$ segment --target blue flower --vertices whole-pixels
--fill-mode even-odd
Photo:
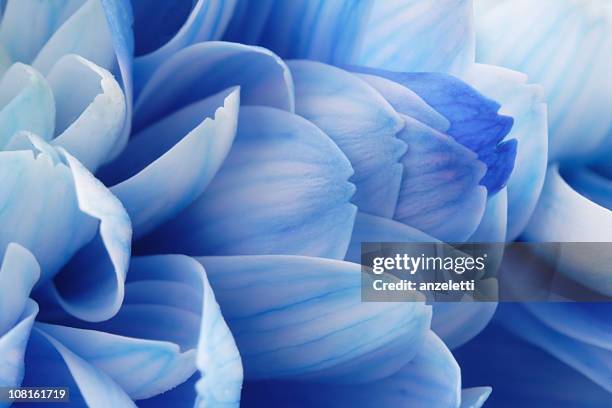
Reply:
[[[68,385],[75,404],[97,406],[206,406],[270,406],[350,406],[409,405],[480,407],[492,391],[487,387],[464,388],[460,367],[450,350],[470,342],[490,321],[498,305],[489,303],[428,305],[418,296],[414,302],[362,302],[359,244],[364,241],[417,241],[500,242],[528,236],[550,217],[543,200],[556,192],[553,166],[547,170],[547,115],[542,87],[528,83],[525,74],[477,62],[471,1],[442,0],[437,4],[414,1],[194,1],[164,2],[97,0],[40,3],[32,0],[14,0],[7,3],[0,26],[0,194],[0,246],[4,251],[0,280],[0,386]],[[572,332],[580,320],[546,331],[528,318],[551,324],[557,311],[501,308],[492,330],[532,331],[528,341],[540,347],[584,341],[584,352],[603,356],[606,345]],[[551,353],[580,369],[586,367],[558,346]],[[589,372],[594,381],[607,385],[603,367]],[[474,367],[474,352],[459,362]],[[476,385],[486,384],[487,376],[469,378]],[[588,187],[608,200],[607,191]],[[598,276],[580,275],[583,282]]]

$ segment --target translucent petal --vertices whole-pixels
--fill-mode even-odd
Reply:
[[[0,26],[0,40],[11,60],[27,63],[33,61],[39,51],[55,31],[76,11],[82,6],[85,0],[48,1],[26,0],[12,0],[6,3]]]
[[[38,323],[37,328],[52,336],[73,352],[99,370],[104,372],[133,399],[147,398],[164,392],[185,381],[195,372],[195,349],[181,352],[176,344],[121,336],[94,330],[86,330]]]
[[[70,391],[70,403],[79,406],[86,406],[94,408],[113,407],[136,407],[131,399],[117,384],[102,371],[96,368],[68,349],[56,339],[46,333],[40,328],[34,327],[26,355],[26,375],[23,382],[23,386],[30,387],[68,387]]]
[[[35,258],[28,250],[17,244],[11,243],[6,247],[0,269],[0,309],[2,312],[0,315],[0,337],[9,331],[17,323],[22,316],[26,307],[30,292],[40,275],[40,268]]]
[[[410,148],[401,159],[403,171],[397,206],[393,218],[446,242],[462,242],[472,235],[480,223],[485,211],[487,191],[480,183],[486,171],[486,165],[480,161],[475,153],[456,142],[452,138],[408,117],[404,117],[406,126],[397,136]]]
[[[480,408],[484,405],[492,391],[492,387],[475,387],[471,388],[467,388],[462,390],[461,395],[461,403],[460,408]]]
[[[265,27],[266,22],[269,16],[270,11],[275,4],[275,0],[259,0],[255,1],[249,0],[238,0],[229,24],[224,34],[223,39],[227,41],[236,42],[247,44],[257,44]]]
[[[122,167],[128,167],[128,174],[135,170],[134,175],[110,189],[122,202],[131,217],[135,238],[143,235],[176,215],[194,201],[203,192],[219,169],[229,151],[235,136],[238,121],[239,89],[233,90],[186,107],[148,128],[132,139],[129,146],[117,162],[111,164],[111,169],[115,171]],[[173,178],[167,177],[172,172]]]
[[[428,329],[431,316],[430,308],[421,302],[361,302],[361,274],[359,265],[345,262],[318,258],[287,256],[243,256],[239,257],[203,257],[198,259],[204,264],[218,300],[240,350],[245,369],[245,377],[249,379],[294,378],[340,383],[361,383],[381,379],[395,372],[413,358],[420,349]]]
[[[61,58],[53,67],[47,77],[56,101],[56,131],[57,137],[51,143],[55,146],[61,146],[67,150],[92,172],[96,170],[98,166],[108,160],[111,152],[117,149],[117,145],[126,142],[120,138],[126,115],[125,99],[120,87],[113,77],[111,73],[76,55],[68,55]],[[75,78],[78,78],[78,87],[75,87]]]
[[[398,163],[407,146],[395,137],[404,125],[402,119],[389,103],[371,86],[367,82],[348,72],[332,66],[312,61],[300,60],[287,62],[294,78],[296,98],[296,113],[306,118],[325,132],[347,156],[356,172],[351,179],[357,189],[353,201],[361,211],[382,216],[391,217],[395,208],[401,180],[402,166]]]
[[[532,82],[543,85],[548,103],[550,135],[549,154],[552,160],[588,160],[590,156],[599,155],[598,148],[603,139],[611,130],[609,107],[612,100],[612,78],[608,75],[612,50],[612,9],[606,1],[592,1],[586,2],[547,0],[534,3],[528,0],[510,1],[483,0],[476,2],[477,60],[484,63],[500,65],[526,73]]]
[[[425,2],[417,0],[407,0],[403,1],[373,1],[367,25],[362,28],[363,43],[359,55],[354,62],[361,65],[399,71],[420,71],[458,73],[474,61],[474,36],[473,9],[471,1],[441,0],[433,2]]]
[[[115,52],[112,41],[112,36],[108,26],[103,6],[101,0],[86,0],[79,8],[58,27],[38,53],[33,61],[32,66],[44,74],[48,73],[53,66],[64,54],[77,54],[106,69],[111,69],[115,61]]]
[[[263,107],[242,107],[240,113],[237,136],[226,160],[208,188],[193,204],[177,217],[141,241],[139,249],[148,252],[180,252],[195,255],[273,254],[295,254],[343,259],[349,241],[356,208],[349,202],[355,187],[346,180],[353,172],[346,158],[327,136],[311,123],[296,115],[276,109]]]
[[[93,321],[108,319],[118,311],[124,296],[124,284],[131,252],[131,225],[127,212],[117,198],[81,164],[66,151],[62,151],[62,155],[70,170],[74,189],[80,211],[99,224],[98,233],[91,242],[80,251],[54,280],[54,290],[56,291],[57,299],[68,312],[84,320]]]
[[[516,161],[507,185],[508,191],[508,226],[507,237],[509,241],[516,239],[525,227],[535,207],[544,182],[548,151],[548,141],[547,108],[544,102],[543,90],[540,86],[527,84],[527,77],[520,73],[503,68],[480,64],[474,64],[462,78],[485,95],[498,101],[501,105],[500,113],[514,117],[514,123],[507,138],[514,138],[518,141]]]
[[[513,124],[513,118],[499,114],[500,104],[484,96],[466,83],[452,76],[438,73],[422,73],[396,72],[352,66],[351,70],[381,76],[396,82],[412,90],[429,105],[449,120],[451,125],[446,133],[458,142],[478,154],[479,159],[487,165],[487,172],[480,184],[487,186],[488,193],[493,194],[504,187],[513,169],[517,146],[516,139],[504,140],[511,129]]]
[[[135,87],[140,90],[156,68],[179,50],[189,45],[201,42],[220,39],[221,36],[229,22],[237,0],[198,0],[194,2],[182,2],[191,4],[191,11],[178,31],[166,43],[164,38],[147,38],[147,50],[153,51],[138,58],[135,63]],[[135,2],[136,28],[137,41],[141,41],[144,30],[148,30],[147,37],[163,35],[172,21],[170,16],[181,9],[180,4],[173,4],[169,7],[161,4],[141,0]],[[159,43],[159,48],[154,46]],[[180,17],[174,21],[180,21]],[[164,29],[160,30],[161,25]]]
[[[272,5],[263,30],[258,40],[261,45],[274,51],[284,58],[301,58],[321,61],[334,64],[348,63],[353,59],[359,48],[362,28],[366,24],[371,6],[371,1],[360,1],[344,0],[331,2],[323,0],[295,0],[290,2],[284,1],[275,1]]]
[[[161,65],[144,88],[136,101],[135,109],[134,128],[138,130],[166,115],[182,107],[233,86],[241,85],[241,102],[246,105],[264,105],[294,111],[294,98],[291,74],[283,61],[273,53],[263,48],[234,43],[212,41],[192,45],[176,53]]]
[[[0,81],[0,150],[4,149],[11,141],[17,131],[29,131],[34,133],[45,140],[49,140],[53,137],[55,116],[55,107],[53,93],[44,77],[33,68],[18,62],[9,68]]]
[[[243,405],[247,407],[270,406],[315,407],[361,407],[366,408],[389,407],[418,407],[437,408],[458,407],[460,399],[460,385],[461,381],[459,367],[444,343],[431,332],[429,332],[419,353],[407,364],[394,374],[380,380],[363,384],[347,386],[301,382],[290,382],[272,381],[248,383],[245,388]]]

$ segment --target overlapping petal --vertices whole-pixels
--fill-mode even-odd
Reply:
[[[236,132],[240,99],[238,89],[232,89],[182,109],[147,128],[133,138],[121,156],[108,166],[108,171],[116,174],[115,178],[127,178],[110,189],[123,203],[131,217],[135,238],[140,237],[176,215],[194,201],[201,194],[211,181],[229,152]]]
[[[250,380],[277,378],[311,379],[337,383],[361,383],[385,378],[409,362],[419,351],[427,332],[431,316],[429,307],[420,302],[361,302],[361,273],[359,264],[316,258],[289,256],[241,256],[237,257],[203,257],[197,259],[204,264],[218,300],[239,347],[245,368],[245,377]]]
[[[232,148],[219,171],[204,193],[181,214],[145,238],[139,247],[147,252],[177,251],[193,255],[297,254],[343,259],[348,245],[356,209],[349,201],[355,188],[347,180],[353,171],[345,156],[321,130],[301,117],[281,110],[264,107],[243,107],[240,111],[237,135]],[[167,236],[175,237],[168,241]]]
[[[282,60],[267,49],[234,43],[210,41],[193,45],[178,52],[161,65],[141,92],[135,105],[134,129],[138,131],[161,117],[177,110],[182,107],[233,86],[241,86],[241,102],[246,105],[261,105],[270,106],[290,111],[294,110],[294,94],[290,71]]]
[[[476,2],[477,61],[499,65],[527,73],[531,81],[543,85],[549,107],[550,145],[550,158],[557,160],[589,160],[589,156],[606,155],[597,148],[611,129],[609,108],[612,92],[612,80],[608,74],[612,49],[612,8],[604,1],[585,2],[568,0],[548,0],[535,3],[528,0],[510,1],[480,0]]]
[[[402,118],[382,96],[366,82],[344,70],[328,65],[311,61],[301,60],[288,62],[294,79],[296,96],[296,113],[304,117],[322,129],[338,146],[346,155],[356,172],[350,180],[356,185],[356,193],[353,202],[364,212],[389,217],[393,215],[402,177],[402,167],[399,163],[399,158],[406,152],[406,145],[395,136],[404,126]]]

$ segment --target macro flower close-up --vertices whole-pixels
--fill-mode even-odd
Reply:
[[[56,405],[100,407],[404,407],[430,408],[528,407],[612,407],[612,77],[612,6],[608,0],[12,0],[0,1],[0,406]],[[436,282],[408,290],[419,278]],[[428,260],[441,261],[432,276]],[[477,274],[463,273],[483,261]],[[372,260],[372,246],[385,256]]]

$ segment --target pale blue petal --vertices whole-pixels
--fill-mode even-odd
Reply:
[[[76,406],[87,406],[92,408],[121,407],[136,407],[131,399],[116,383],[103,372],[90,364],[72,352],[57,340],[48,334],[42,328],[34,327],[26,355],[26,364],[28,368],[22,386],[31,387],[68,387],[70,391],[70,403]]]
[[[406,145],[396,138],[396,134],[404,127],[403,119],[384,98],[368,83],[356,76],[339,68],[313,61],[300,60],[288,62],[294,79],[296,98],[296,113],[311,121],[326,133],[347,156],[356,172],[351,179],[357,189],[353,201],[361,211],[387,217],[392,216],[397,200],[402,174],[402,167],[398,162],[406,150]]]
[[[100,323],[85,323],[71,319],[54,318],[57,322],[68,325],[77,325],[79,329],[53,327],[52,334],[57,337],[75,352],[97,367],[103,370],[134,398],[148,398],[175,387],[189,379],[197,368],[204,374],[198,387],[201,399],[236,405],[239,400],[242,378],[242,366],[235,343],[224,321],[209,285],[202,265],[191,258],[180,255],[160,255],[149,257],[133,257],[125,288],[126,296],[122,307],[113,318]]]
[[[261,45],[274,51],[284,58],[300,58],[321,61],[334,64],[342,64],[352,62],[360,46],[362,34],[362,28],[367,22],[372,2],[347,0],[336,1],[314,0],[297,0],[289,1],[277,0],[272,6],[259,41]]]
[[[11,61],[29,63],[33,61],[39,51],[55,31],[82,6],[85,0],[48,1],[26,0],[10,0],[5,6],[0,27],[0,42],[4,46]]]
[[[461,403],[460,408],[481,408],[485,403],[490,395],[492,391],[492,387],[474,387],[472,388],[466,388],[462,390],[461,395]]]
[[[360,212],[358,212],[355,219],[355,223],[351,240],[345,259],[352,262],[361,263],[361,242],[412,242],[421,243],[438,242],[440,241],[417,229],[401,223],[397,221]]]
[[[281,110],[264,107],[242,107],[240,113],[237,136],[226,160],[208,188],[193,204],[177,217],[142,240],[138,247],[149,252],[180,252],[195,255],[222,255],[291,254],[343,258],[349,241],[356,209],[349,201],[354,191],[354,186],[347,180],[353,172],[346,158],[327,136],[311,123],[296,115]]]
[[[132,230],[128,214],[118,199],[80,163],[66,151],[62,150],[62,155],[70,170],[79,210],[90,217],[88,221],[95,220],[99,225],[98,235],[72,259],[70,263],[54,281],[54,290],[56,291],[57,299],[68,312],[84,320],[93,321],[108,319],[118,311],[124,296],[124,283],[130,258]]]
[[[45,140],[49,140],[53,137],[55,116],[55,107],[53,93],[44,77],[33,68],[17,62],[9,68],[0,81],[0,151],[7,146],[10,142],[15,133],[19,131],[29,131],[34,133]]]
[[[39,310],[38,305],[32,300],[27,300],[22,316],[19,321],[8,331],[0,336],[0,386],[13,387],[17,387],[21,385],[23,378],[25,369],[24,364],[24,358],[30,335],[34,322]],[[8,405],[0,402],[0,408]]]
[[[115,76],[121,78],[122,87],[126,100],[126,119],[123,126],[121,139],[125,142],[116,144],[116,149],[110,155],[109,159],[116,156],[122,149],[130,134],[132,121],[132,105],[133,100],[132,81],[132,62],[134,47],[134,41],[132,29],[133,16],[130,3],[126,1],[114,0],[101,0],[111,37],[111,41],[115,51],[116,60],[118,65],[114,71]]]
[[[367,24],[362,30],[363,41],[361,52],[354,62],[361,65],[399,71],[420,71],[458,73],[474,61],[474,33],[472,0],[442,0],[434,1],[405,0],[401,1],[374,1]]]
[[[58,157],[50,147],[48,151],[38,150],[5,151],[0,153],[0,210],[0,248],[5,248],[8,243],[13,242],[21,244],[32,252],[41,266],[41,283],[53,277],[78,249],[94,237],[96,228],[96,222],[80,211],[73,181],[73,177],[68,167],[58,161]],[[40,145],[44,146],[44,141],[38,139]]]
[[[35,326],[59,341],[71,351],[113,379],[131,398],[136,400],[151,397],[166,391],[187,380],[195,371],[195,349],[182,352],[176,344],[121,336],[94,330],[87,330],[39,323]]]
[[[518,140],[516,161],[507,185],[508,193],[508,213],[507,240],[511,241],[517,238],[525,227],[535,207],[544,182],[548,151],[547,107],[543,101],[543,89],[537,85],[531,85],[527,83],[527,77],[523,74],[503,68],[480,64],[474,64],[464,76],[465,80],[485,95],[494,99],[502,105],[500,112],[514,118],[514,123],[508,137]]]
[[[197,366],[201,374],[201,379],[196,383],[197,397],[196,406],[204,408],[238,408],[240,404],[243,376],[243,370],[242,361],[236,343],[228,326],[222,315],[214,293],[205,274],[202,273],[203,293],[202,322],[200,329],[197,354]]]
[[[223,39],[227,41],[237,42],[247,44],[256,44],[260,38],[268,18],[270,11],[275,4],[275,0],[238,0],[229,24],[224,34]]]
[[[236,132],[240,97],[238,88],[186,107],[151,126],[132,139],[128,147],[119,159],[119,163],[111,163],[110,167],[114,171],[122,167],[129,167],[124,170],[135,175],[115,186],[111,190],[122,202],[129,214],[133,225],[135,239],[142,236],[176,215],[194,201],[206,188],[217,172],[230,149]]]
[[[52,145],[63,147],[79,160],[83,165],[93,172],[108,159],[111,152],[117,150],[117,144],[123,144],[121,133],[126,117],[125,99],[122,90],[110,72],[76,55],[68,55],[61,58],[53,67],[47,77],[48,82],[52,89],[56,104],[55,131],[58,136],[53,140]]]
[[[608,178],[604,175],[585,167],[581,168],[571,168],[566,171],[562,171],[562,175],[572,187],[579,193],[590,200],[612,211],[612,179]]]
[[[194,403],[197,399],[197,393],[196,395],[195,385],[198,374],[194,374],[189,380],[171,390],[152,398],[137,401],[140,408],[156,408],[179,407],[191,407],[195,405]]]
[[[461,367],[463,384],[469,386],[488,384],[494,389],[484,407],[514,408],[524,406],[531,407],[580,408],[600,408],[609,405],[611,394],[584,376],[537,347],[518,339],[511,333],[501,328],[495,322],[472,341],[455,351],[455,356]],[[508,304],[502,304],[499,308],[504,308]]]
[[[437,302],[433,303],[433,315],[431,327],[434,332],[443,339],[445,343],[450,349],[454,349],[466,343],[478,335],[489,323],[493,317],[498,304],[494,302],[467,302]]]
[[[539,201],[529,224],[524,233],[525,240],[539,242],[612,242],[612,211],[590,200],[579,193],[569,185],[559,172],[558,166],[552,164],[547,171],[545,184]],[[569,277],[598,292],[608,295],[612,295],[612,277],[609,272],[609,266],[612,262],[612,258],[608,259],[599,256],[594,258],[589,254],[576,250],[572,254],[563,258],[564,262],[560,270]],[[568,245],[567,249],[572,250]],[[612,253],[607,256],[612,257]]]
[[[508,219],[508,196],[506,187],[493,196],[488,199],[483,217],[477,229],[469,239],[470,242],[481,243],[502,243],[506,241]]]
[[[20,385],[24,374],[24,355],[27,343],[34,320],[38,312],[38,305],[29,298],[30,292],[40,274],[40,269],[34,257],[29,251],[17,244],[11,243],[6,248],[0,269],[0,386],[7,387],[16,387]],[[0,406],[6,405],[0,402]]]
[[[612,100],[612,78],[609,74],[612,48],[612,9],[606,1],[579,2],[563,0],[546,0],[534,2],[527,0],[510,1],[482,0],[476,3],[477,61],[499,65],[527,73],[532,82],[543,85],[549,107],[550,146],[549,153],[551,159],[584,160],[598,153],[598,147],[603,139],[611,130],[610,107]]]
[[[182,107],[233,86],[241,86],[241,102],[246,105],[266,105],[290,111],[294,111],[294,92],[290,71],[282,60],[267,49],[234,43],[212,41],[192,45],[178,52],[164,62],[156,71],[139,96],[135,106],[134,128],[139,130],[168,114]]]
[[[445,133],[452,137],[458,142],[478,154],[479,159],[487,165],[487,173],[480,183],[486,186],[489,194],[493,194],[504,187],[513,169],[517,146],[516,139],[504,140],[511,129],[513,124],[513,118],[499,114],[500,104],[486,97],[464,82],[452,76],[438,73],[422,73],[396,72],[352,66],[351,70],[381,76],[396,82],[412,90],[428,104],[450,121],[451,126]]]
[[[144,52],[153,51],[136,59],[135,64],[135,86],[138,92],[154,72],[157,67],[182,48],[195,43],[219,39],[229,22],[237,0],[199,0],[192,2],[183,2],[183,9],[190,3],[191,11],[182,25],[172,38],[165,42],[160,33],[165,34],[172,19],[171,15],[181,11],[181,5],[174,2],[170,5],[141,1],[135,1],[135,12],[136,42],[138,47],[144,47]],[[143,34],[148,36],[145,40],[145,44],[141,46],[140,42]],[[180,16],[174,18],[174,22],[180,22]],[[146,30],[154,32],[148,34]]]
[[[115,59],[115,52],[111,33],[108,26],[103,6],[101,0],[86,0],[71,16],[65,19],[40,50],[32,62],[32,66],[46,75],[53,66],[64,54],[77,54],[106,69],[112,69]],[[31,25],[33,23],[29,22],[25,24]]]
[[[369,74],[358,74],[359,77],[367,82],[379,92],[392,106],[398,113],[408,116],[442,133],[446,132],[450,126],[450,122],[443,116],[430,106],[414,92],[398,83],[385,78]]]
[[[397,206],[393,218],[446,242],[462,242],[471,236],[479,225],[484,214],[487,198],[487,190],[480,183],[487,170],[485,164],[480,161],[475,153],[447,136],[409,117],[404,117],[406,126],[397,136],[410,147],[401,160],[403,171]]]
[[[35,258],[28,250],[17,244],[9,243],[5,250],[0,268],[0,309],[2,312],[0,315],[0,337],[8,332],[22,317],[31,291],[40,276],[40,268]]]
[[[407,364],[395,373],[386,378],[364,384],[346,386],[300,382],[255,382],[246,384],[244,395],[244,405],[248,407],[271,406],[312,407],[354,407],[367,408],[390,407],[415,407],[442,408],[459,407],[461,392],[460,386],[461,382],[460,369],[452,355],[441,340],[431,332],[429,332],[419,353]]]
[[[408,302],[361,302],[361,265],[328,259],[292,256],[245,256],[241,257],[203,257],[198,259],[204,264],[217,298],[238,345],[245,368],[245,377],[249,379],[292,378],[350,384],[377,380],[392,374],[412,359],[420,349],[429,327],[431,316],[430,308],[420,301]]]
[[[530,305],[526,307],[516,304],[508,304],[500,308],[496,317],[500,324],[508,329],[521,338],[543,349],[565,363],[571,366],[608,391],[612,394],[612,343],[599,341],[594,343],[581,341],[580,335],[578,338],[556,330],[549,326],[560,319],[564,319],[564,308],[558,308],[555,314],[553,309],[556,305],[544,305],[544,310],[549,313],[540,316],[546,319],[540,320],[537,314],[532,314],[528,310],[537,310],[540,305]],[[602,311],[609,313],[610,308],[603,305]],[[599,329],[594,324],[593,329]],[[598,305],[590,305],[594,308]],[[589,329],[584,330],[587,334]]]

